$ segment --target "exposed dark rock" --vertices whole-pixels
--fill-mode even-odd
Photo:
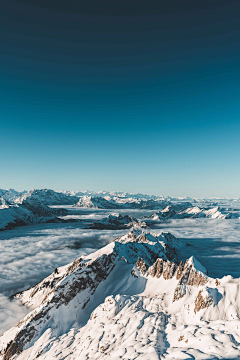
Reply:
[[[149,267],[145,262],[143,259],[138,259],[136,265],[137,269],[144,275],[148,269]]]
[[[206,295],[205,298],[203,297],[202,292],[204,291],[200,290],[196,298],[195,302],[195,306],[194,310],[195,314],[202,309],[209,307],[212,303],[213,305],[213,299],[210,295]]]

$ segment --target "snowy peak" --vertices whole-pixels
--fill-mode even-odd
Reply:
[[[22,204],[24,201],[30,203],[30,204],[36,202],[42,203],[44,205],[71,205],[77,202],[78,198],[74,196],[68,195],[48,189],[42,189],[40,190],[32,190],[23,194],[15,199],[14,202],[17,204]]]
[[[217,206],[213,208],[209,209],[200,208],[197,206],[192,207],[192,206],[183,210],[183,209],[179,210],[179,208],[174,207],[176,206],[169,205],[164,209],[156,213],[153,214],[148,218],[155,221],[162,221],[170,219],[198,218],[224,219],[239,218],[240,214],[235,212],[236,213],[226,211]]]
[[[145,261],[149,266],[159,257],[166,259],[176,260],[177,256],[177,251],[182,245],[178,239],[171,234],[162,232],[158,234],[151,233],[147,233],[141,229],[133,228],[131,232],[115,240],[115,250],[120,258],[124,258],[127,262],[131,263],[135,263],[139,257],[143,257]]]
[[[193,268],[194,270],[202,272],[203,274],[207,274],[207,271],[205,267],[193,256],[191,256],[187,261],[188,266],[192,266],[192,270]]]
[[[4,230],[11,229],[15,227],[22,226],[35,223],[54,222],[61,222],[65,221],[57,217],[65,214],[66,216],[67,210],[63,209],[53,209],[41,203],[36,200],[28,202],[27,200],[23,200],[22,204],[14,205],[7,203],[7,201],[0,197],[0,230]]]
[[[120,207],[114,200],[96,196],[95,197],[89,196],[82,196],[74,206],[77,207],[91,208],[102,209],[116,209]]]
[[[202,209],[198,207],[194,207],[186,210],[178,214],[179,219],[180,218],[207,218],[218,219],[222,219],[239,218],[240,214],[238,213],[234,213],[226,211],[217,206],[215,207],[207,210],[202,208]]]
[[[207,277],[204,268],[193,256],[184,263],[178,262],[167,257],[169,251],[176,251],[182,244],[172,235],[168,233],[147,233],[138,228],[133,228],[129,233],[116,239],[110,244],[94,253],[80,258],[68,265],[58,268],[48,277],[34,287],[15,296],[31,308],[30,313],[20,321],[18,325],[4,333],[0,340],[1,354],[4,360],[8,360],[16,358],[33,360],[39,357],[43,359],[55,359],[56,350],[60,345],[63,350],[62,338],[66,338],[69,344],[73,344],[70,353],[73,359],[79,357],[88,358],[98,359],[100,355],[107,353],[111,358],[118,349],[119,345],[114,338],[118,339],[120,319],[125,319],[123,329],[127,333],[128,345],[126,358],[133,359],[132,352],[137,338],[142,352],[145,346],[138,334],[144,325],[156,322],[156,329],[162,329],[163,335],[166,331],[166,323],[173,315],[173,319],[184,319],[184,324],[199,322],[203,316],[207,318],[215,316],[213,309],[221,309],[219,304],[223,296],[219,291],[225,292],[224,282]],[[155,351],[154,339],[150,336],[152,330],[148,327],[144,327],[143,331],[148,336],[146,344],[151,343],[151,348]],[[75,336],[67,338],[73,330]],[[97,333],[104,327],[104,332]],[[164,344],[161,351],[165,351]],[[115,330],[114,324],[118,325]]]
[[[122,215],[118,213],[113,213],[102,219],[91,224],[88,228],[93,229],[109,229],[114,230],[127,229],[136,226],[144,228],[148,227],[147,226],[145,222],[141,222],[134,218],[128,215]]]
[[[5,198],[3,199],[11,203],[12,201],[13,203],[14,198],[21,195],[21,194],[25,193],[25,191],[23,192],[19,192],[13,189],[9,189],[5,190],[4,189],[0,189],[0,197]]]
[[[157,209],[162,209],[169,204],[167,201],[156,199],[129,198],[125,198],[114,196],[115,197],[105,196],[104,197],[98,196],[84,196],[79,199],[79,201],[73,206],[78,207],[92,208],[107,209],[148,209],[152,210]]]

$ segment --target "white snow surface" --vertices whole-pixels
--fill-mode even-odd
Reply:
[[[207,278],[207,284],[199,286],[188,286],[186,295],[173,302],[174,293],[178,283],[176,275],[171,279],[152,277],[149,270],[143,275],[135,266],[135,247],[138,251],[138,255],[149,262],[153,253],[161,257],[161,252],[166,255],[165,248],[167,243],[176,248],[184,246],[180,241],[166,233],[146,233],[139,229],[135,229],[96,252],[82,257],[84,266],[81,270],[75,262],[60,268],[41,283],[19,296],[22,302],[28,305],[31,310],[19,325],[5,332],[0,339],[0,348],[4,349],[9,341],[13,340],[16,335],[27,326],[33,326],[36,331],[33,340],[26,341],[22,351],[11,358],[20,360],[83,359],[170,359],[237,359],[240,355],[240,279],[234,279],[230,276],[226,276],[221,279]],[[89,273],[91,278],[95,280],[94,263],[112,255],[115,250],[117,257],[112,259],[114,266],[108,273],[108,266],[101,269],[109,274],[94,286],[94,291],[89,289],[81,290],[66,304],[51,302],[63,288],[67,291],[78,277],[87,278]],[[211,304],[196,311],[196,299],[201,291],[202,299],[211,299]],[[200,274],[205,268],[192,256],[188,261]],[[49,285],[54,279],[58,281],[54,289]],[[44,314],[38,320],[34,320],[38,314]],[[83,308],[86,299],[90,300]],[[74,266],[74,270],[68,270]]]

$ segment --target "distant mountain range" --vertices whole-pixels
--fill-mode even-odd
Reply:
[[[104,209],[111,209],[115,210],[128,209],[159,210],[149,218],[152,220],[166,220],[172,218],[180,219],[187,218],[218,218],[223,219],[238,218],[239,214],[233,211],[239,199],[227,199],[230,205],[230,209],[219,206],[216,200],[206,198],[198,200],[185,197],[177,198],[139,194],[132,194],[117,192],[78,192],[62,191],[58,192],[50,189],[44,189],[19,192],[13,189],[6,190],[0,189],[0,230],[6,230],[17,226],[43,222],[55,222],[74,221],[73,219],[67,218],[64,220],[58,217],[68,214],[68,210],[64,209],[53,209],[48,206],[71,206],[75,208]],[[90,226],[95,226],[104,228],[104,224],[97,223]],[[105,228],[114,228],[113,224],[105,224]],[[115,228],[121,228],[122,224],[118,223]],[[130,220],[129,224],[134,223],[139,220]],[[224,202],[224,199],[219,199],[219,203]],[[199,206],[195,206],[197,202]]]
[[[165,203],[177,202],[179,203],[184,202],[209,204],[210,205],[215,206],[223,202],[226,203],[226,201],[232,204],[236,203],[240,203],[240,198],[203,198],[179,197],[161,196],[142,194],[138,193],[136,194],[113,191],[101,191],[97,192],[93,191],[56,191],[48,189],[36,189],[28,191],[17,191],[13,189],[3,190],[5,189],[0,189],[0,196],[11,203],[20,203],[30,197],[40,201],[46,205],[73,205],[91,207],[102,206],[101,202],[108,201],[108,206],[111,206],[111,200],[114,205],[125,206],[130,206],[131,203],[136,204],[136,208],[140,208],[148,201],[153,200],[160,204]],[[151,203],[155,205],[155,202]]]
[[[179,206],[172,205],[168,205],[165,209],[153,214],[148,218],[152,220],[163,221],[170,219],[178,219],[193,218],[191,219],[197,218],[201,218],[224,219],[233,219],[240,218],[240,212],[232,212],[218,206],[208,209],[196,207],[189,207],[185,209],[179,209]]]

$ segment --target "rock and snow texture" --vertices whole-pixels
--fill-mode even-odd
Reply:
[[[110,209],[114,209],[119,208],[119,207],[114,200],[110,199],[105,199],[104,197],[100,197],[96,196],[97,197],[87,196],[82,196],[74,206],[77,207],[91,208],[102,209],[106,209],[104,208]]]
[[[139,229],[134,229],[127,234],[117,239],[105,247],[92,254],[80,258],[68,265],[57,269],[48,277],[32,288],[15,296],[29,308],[29,312],[18,325],[5,332],[0,339],[1,360],[16,359],[22,360],[81,359],[169,359],[204,359],[217,358],[232,359],[240,356],[240,285],[240,281],[229,276],[222,279],[213,279],[208,277],[204,268],[193,256],[184,263],[176,259],[176,250],[184,245],[172,235],[167,233],[154,234],[146,233]]]
[[[130,198],[113,197],[107,196],[103,197],[97,196],[87,196],[87,195],[80,198],[78,202],[73,206],[78,207],[88,208],[105,209],[148,209],[153,210],[162,209],[170,203],[167,201],[158,199],[154,199]]]
[[[97,207],[99,202],[101,207],[102,198],[108,201],[112,200],[113,204],[119,204],[121,207],[125,205],[128,208],[137,208],[162,209],[161,203],[167,205],[178,203],[186,204],[190,202],[189,208],[192,203],[210,206],[219,206],[226,203],[230,204],[231,210],[235,205],[238,209],[240,205],[240,198],[201,198],[199,199],[187,197],[181,197],[159,196],[139,193],[135,194],[123,192],[113,191],[55,191],[47,189],[26,191],[17,191],[13,189],[3,190],[5,189],[0,189],[0,196],[11,203],[16,201],[18,203],[30,196],[36,197],[47,205],[67,205],[76,204],[80,198],[81,199],[87,202],[84,206],[88,207],[88,203],[87,198],[91,198],[95,202]],[[81,201],[79,206],[83,206]],[[95,198],[101,198],[99,201]]]
[[[236,213],[229,211],[228,211],[217,206],[210,209],[206,209],[197,207],[198,206],[192,207],[190,207],[186,209],[179,211],[179,209],[176,209],[175,205],[170,205],[165,208],[157,213],[155,213],[149,217],[152,220],[162,221],[164,220],[171,219],[198,218],[202,218],[223,219],[227,219],[240,218],[240,213]]]
[[[4,189],[0,189],[0,197],[1,197],[5,200],[11,202],[13,202],[16,197],[24,194],[27,191],[19,192],[13,189],[9,189],[5,190]]]
[[[37,223],[38,221],[38,216],[34,214],[26,208],[12,205],[6,206],[6,204],[3,204],[0,208],[0,230],[10,229],[13,228],[17,226],[26,225],[30,223]]]
[[[30,202],[28,203],[34,202],[36,201],[41,203],[44,205],[71,205],[77,202],[78,201],[78,197],[64,194],[64,193],[57,192],[49,189],[43,189],[41,190],[32,190],[21,195],[19,197],[15,197],[14,202],[17,204],[21,204],[25,201]]]
[[[53,209],[43,204],[36,201],[29,202],[26,200],[23,201],[22,204],[16,205],[18,204],[12,205],[8,203],[2,198],[0,198],[0,230],[5,230],[20,226],[26,225],[34,223],[49,222],[64,222],[58,216],[66,215],[67,211],[64,209]]]
[[[9,208],[9,203],[2,197],[0,197],[0,209],[4,209]]]
[[[225,210],[217,206],[207,210],[205,209],[200,209],[199,207],[195,207],[184,210],[186,211],[181,212],[178,214],[178,218],[205,218],[220,219],[224,219],[239,218],[240,214],[238,213],[233,213]]]
[[[87,228],[92,229],[107,229],[114,230],[119,229],[117,230],[123,229],[127,229],[135,226],[143,228],[146,228],[147,226],[145,222],[141,222],[134,218],[128,215],[122,215],[118,213],[113,213],[106,217],[89,225]]]

